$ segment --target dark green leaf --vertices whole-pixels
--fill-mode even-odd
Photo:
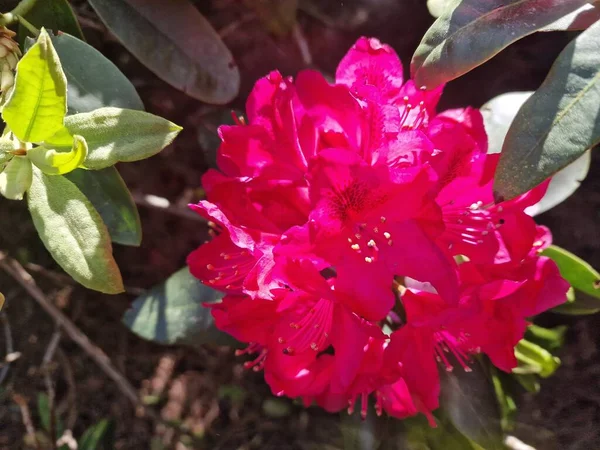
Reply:
[[[211,25],[188,0],[90,0],[91,4],[106,25],[137,58],[162,79],[193,97],[209,103],[224,104],[234,99],[239,90],[240,76],[231,54]]]
[[[489,149],[487,153],[497,153],[501,152],[504,140],[513,121],[521,107],[534,92],[509,92],[496,97],[485,103],[481,108],[488,140]],[[533,216],[540,214],[560,204],[575,192],[588,174],[591,160],[591,154],[589,151],[554,175],[542,200],[528,208],[526,212]]]
[[[422,416],[406,419],[401,422],[397,421],[396,428],[402,426],[403,432],[397,434],[395,440],[394,445],[386,445],[383,449],[424,450],[488,450],[483,449],[458,430],[446,416],[440,411],[436,411],[436,427],[432,428]]]
[[[41,28],[43,27],[56,33],[61,32],[68,33],[81,39],[84,40],[84,36],[74,13],[67,0],[38,0],[30,11],[24,16],[26,20],[36,27]],[[19,33],[20,40],[27,36],[32,36],[32,34],[25,26],[19,25]]]
[[[552,259],[558,265],[561,275],[570,283],[572,287],[600,300],[600,274],[589,264],[580,258],[564,249],[554,245],[545,249],[541,254]],[[600,308],[600,301],[598,305]]]
[[[139,246],[142,238],[141,223],[137,209],[132,197],[115,166],[96,171],[79,169],[69,173],[65,176],[77,186],[90,201],[102,218],[108,229],[112,241],[124,245]]]
[[[568,45],[558,57],[542,86],[525,102],[510,128],[505,140],[495,179],[494,188],[499,199],[511,199],[529,190],[571,163],[600,141],[600,51],[600,21],[582,33]]]
[[[213,302],[218,300],[224,295],[204,285],[189,273],[189,269],[184,267],[170,277],[164,282],[138,298],[133,303],[131,309],[126,312],[123,319],[124,324],[140,337],[163,344],[183,344],[196,346],[205,343],[214,343],[223,344],[230,343],[231,339],[225,334],[216,329],[210,310],[201,304],[205,302]]]
[[[80,450],[98,450],[101,448],[108,450],[114,448],[114,423],[112,420],[104,419],[86,430],[79,441],[78,448]]]
[[[44,393],[38,393],[37,400],[37,406],[38,414],[42,428],[47,432],[51,431],[50,430],[51,418],[50,404],[48,395]]]
[[[90,112],[96,109],[109,106],[130,109],[143,110],[144,106],[134,87],[115,65],[98,51],[86,43],[68,34],[62,34],[51,38],[58,54],[68,82],[67,97],[68,110],[70,114]]]
[[[424,86],[431,89],[456,78],[483,63],[512,43],[554,22],[585,4],[588,0],[462,0],[455,8],[446,10],[427,31],[416,51],[411,62],[411,72],[418,86]]]
[[[503,449],[503,433],[501,427],[501,417],[491,377],[481,361],[477,359],[471,365],[472,372],[466,372],[461,369],[456,369],[452,372],[442,372],[441,379],[442,384],[440,402],[440,406],[455,427],[468,438],[487,450]]]

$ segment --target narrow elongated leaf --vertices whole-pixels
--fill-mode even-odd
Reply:
[[[476,360],[471,365],[472,371],[468,372],[458,369],[451,372],[442,373],[442,385],[440,401],[440,406],[454,426],[468,438],[487,450],[503,449],[503,433],[501,427],[501,418],[499,408],[491,378],[480,360]]]
[[[481,108],[487,135],[488,135],[489,153],[497,153],[501,152],[505,137],[513,121],[521,107],[534,92],[529,91],[525,92],[512,92],[500,95],[485,103]],[[540,214],[560,204],[574,193],[579,187],[589,170],[592,154],[588,151],[578,159],[554,175],[542,200],[526,209],[526,212],[533,216]]]
[[[83,40],[84,38],[81,28],[71,7],[68,0],[42,0],[36,2],[31,10],[24,16],[26,20],[36,27],[39,28],[45,27],[47,30],[51,30],[56,33],[61,32],[68,33]],[[25,36],[32,36],[32,34],[25,26],[19,25],[19,33],[20,40]]]
[[[108,107],[96,110],[92,112],[72,115],[65,118],[65,126],[72,135],[81,135],[86,139],[88,146],[88,154],[84,164],[86,168],[96,170],[111,166],[119,162],[132,162],[147,158],[159,152],[165,147],[170,144],[180,131],[180,127],[160,117],[145,112]],[[64,148],[68,143],[68,136],[62,130],[46,142],[47,147]]]
[[[90,0],[91,4],[105,24],[134,55],[160,78],[194,98],[210,103],[221,104],[231,101],[238,94],[240,79],[239,72],[231,54],[214,29],[189,0]]]
[[[543,84],[524,104],[510,128],[505,140],[495,179],[494,187],[498,197],[506,199],[513,198],[529,190],[574,161],[600,141],[600,51],[600,21],[581,34],[568,45],[558,57]]]
[[[88,112],[107,106],[139,110],[143,110],[144,106],[134,87],[131,83],[114,64],[93,47],[69,34],[61,34],[51,38],[58,54],[68,82],[67,99],[69,114]]]
[[[560,359],[554,356],[548,351],[540,346],[523,338],[517,345],[515,349],[515,355],[519,364],[517,368],[513,369],[513,372],[519,374],[527,374],[529,373],[536,374],[544,378],[551,376],[557,370],[560,365]]]
[[[59,152],[54,149],[50,149],[42,145],[29,150],[27,153],[28,158],[41,170],[48,175],[62,175],[71,172],[82,165],[87,155],[88,149],[85,139],[77,135],[73,137],[73,143],[71,151],[65,152]]]
[[[2,112],[2,117],[16,137],[25,142],[41,142],[50,137],[63,127],[63,119],[66,113],[66,93],[67,83],[58,58],[49,36],[46,31],[42,29],[37,41],[18,63],[14,89]]]
[[[31,162],[24,156],[15,156],[7,163],[4,169],[0,174],[0,194],[8,199],[15,200],[22,200],[25,192],[31,184],[32,180],[32,169]]]
[[[98,211],[107,227],[113,242],[124,245],[139,246],[142,238],[142,230],[139,215],[134,201],[123,180],[115,167],[111,167],[95,171],[79,169],[69,173],[65,176],[78,187]]]
[[[572,287],[596,298],[600,299],[600,273],[589,264],[580,258],[564,249],[554,245],[545,249],[541,254],[552,259],[558,266],[562,277],[570,283]]]
[[[78,282],[86,287],[102,292],[112,294],[123,292],[123,286],[120,273],[112,254],[112,248],[109,234],[98,213],[87,199],[75,185],[63,176],[47,176],[34,166],[33,171],[33,180],[27,196],[28,204],[36,230],[49,252],[60,266]]]
[[[512,43],[554,22],[585,4],[588,0],[462,0],[455,8],[445,10],[425,34],[414,55],[411,64],[411,72],[417,84],[432,89],[469,71],[488,60]]]
[[[219,300],[223,294],[204,285],[190,274],[188,268],[184,267],[170,277],[163,283],[135,300],[130,310],[125,313],[123,321],[129,329],[141,337],[163,344],[175,344],[198,345],[205,343],[231,343],[231,338],[215,328],[210,310],[201,304],[205,302],[213,302]]]
[[[78,448],[80,450],[98,450],[101,448],[109,449],[114,448],[114,424],[113,420],[103,419],[102,420],[86,430],[79,441]]]

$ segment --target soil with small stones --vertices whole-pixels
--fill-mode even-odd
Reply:
[[[26,398],[41,446],[45,440],[36,403],[45,392],[44,373],[55,381],[56,412],[76,437],[103,418],[114,419],[117,449],[205,448],[210,449],[344,449],[338,416],[272,397],[260,374],[242,370],[243,361],[228,348],[208,347],[193,349],[164,347],[147,342],[130,333],[120,321],[135,296],[126,294],[111,297],[90,292],[67,282],[38,240],[24,203],[1,200],[0,249],[25,264],[46,294],[100,347],[165,421],[186,426],[196,437],[196,444],[180,439],[174,429],[143,416],[83,351],[66,336],[62,336],[51,365],[41,367],[50,339],[57,331],[51,319],[12,279],[0,271],[0,289],[7,297],[5,310],[12,337],[12,352],[19,352],[0,388],[0,449],[25,448],[26,432],[14,394]],[[254,81],[275,68],[289,76],[309,66],[330,75],[348,48],[361,35],[375,36],[392,45],[406,64],[432,20],[423,0],[303,1],[297,22],[313,61],[306,61],[295,35],[276,37],[267,32],[262,22],[239,0],[216,0],[196,3],[230,47],[243,77],[239,97],[225,108],[203,104],[170,87],[141,65],[108,31],[85,2],[73,1],[88,42],[117,64],[136,87],[148,110],[185,127],[176,142],[156,157],[118,167],[131,190],[138,195],[151,194],[166,198],[177,208],[202,197],[200,177],[215,162],[216,128],[233,108],[241,109]],[[541,393],[522,397],[516,434],[540,442],[538,449],[600,449],[600,354],[600,316],[568,317],[549,314],[542,318],[545,324],[570,324],[565,347],[560,354],[563,364],[554,376],[541,382]],[[477,106],[504,92],[537,89],[561,49],[575,35],[566,33],[540,33],[519,41],[482,66],[447,86],[439,108]],[[115,246],[114,252],[128,287],[133,292],[153,286],[184,265],[186,255],[208,237],[204,222],[140,205],[144,237],[141,248]],[[600,154],[595,152],[589,176],[574,196],[537,219],[552,229],[556,243],[580,255],[596,267],[600,267]],[[5,334],[0,332],[0,356],[7,345]]]

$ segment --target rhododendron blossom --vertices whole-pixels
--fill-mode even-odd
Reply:
[[[431,412],[437,408],[440,385],[438,369],[469,371],[472,355],[484,352],[499,369],[509,371],[517,365],[513,349],[525,332],[529,317],[564,302],[568,286],[552,261],[538,254],[552,241],[547,229],[538,226],[524,211],[542,198],[547,182],[511,201],[495,202],[492,186],[499,155],[487,154],[487,138],[480,112],[472,107],[435,113],[442,88],[430,91],[402,78],[402,64],[392,48],[372,38],[360,38],[339,64],[334,85],[316,71],[302,71],[294,80],[274,72],[257,82],[247,102],[247,120],[239,119],[237,125],[220,127],[219,171],[210,171],[202,178],[208,200],[191,207],[214,224],[214,238],[190,254],[188,261],[191,272],[208,286],[227,293],[220,303],[210,305],[217,326],[249,346],[238,353],[254,355],[245,367],[263,371],[274,394],[303,399],[306,405],[315,402],[330,412],[355,407],[357,400],[364,416],[371,395],[378,411],[400,418],[424,412],[434,424]]]

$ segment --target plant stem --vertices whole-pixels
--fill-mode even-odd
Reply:
[[[21,25],[22,25],[30,31],[35,37],[39,36],[40,31],[32,24],[23,17],[20,15],[16,17]]]
[[[9,25],[13,23],[18,20],[18,16],[23,16],[27,14],[34,6],[38,0],[21,0],[19,3],[11,12],[0,15],[0,25]]]

